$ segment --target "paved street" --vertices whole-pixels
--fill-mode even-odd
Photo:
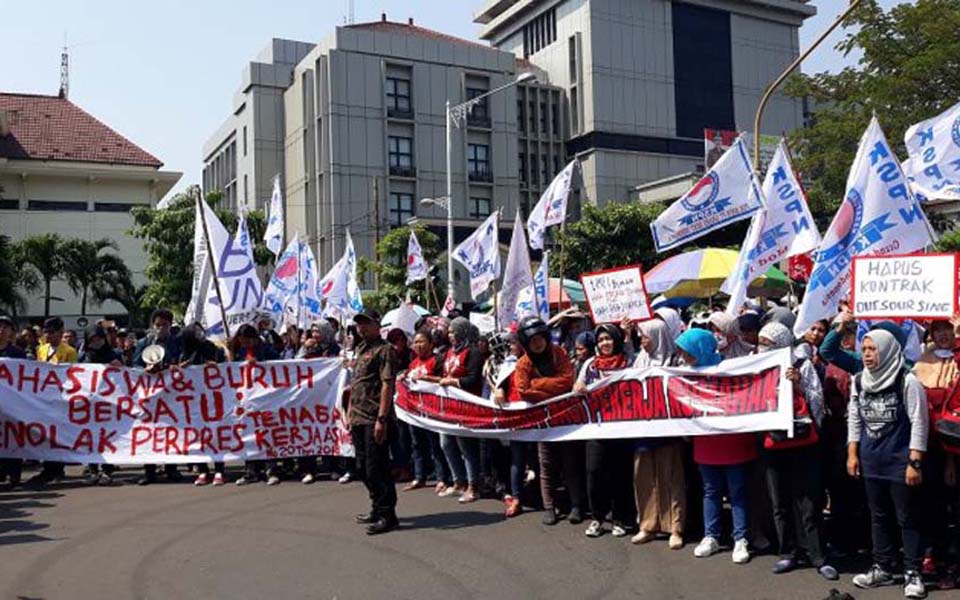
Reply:
[[[668,550],[664,541],[639,548],[609,535],[597,540],[585,538],[582,527],[562,522],[552,529],[540,525],[540,513],[529,513],[505,523],[497,501],[480,501],[466,508],[425,490],[400,495],[401,530],[371,539],[352,521],[354,514],[367,508],[363,484],[285,482],[279,486],[196,488],[187,483],[92,489],[75,480],[42,491],[0,491],[0,579],[3,598],[391,598],[484,597],[515,598],[712,598],[721,590],[726,598],[822,599],[831,586],[809,571],[775,577],[769,573],[774,558],[761,556],[745,567],[731,564],[728,553],[696,561],[689,545],[679,553]],[[899,588],[867,592],[853,589],[846,573],[837,587],[869,599],[902,598]]]

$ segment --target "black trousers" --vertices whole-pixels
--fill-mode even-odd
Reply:
[[[390,440],[396,433],[396,423],[389,423],[387,427],[387,436],[380,445],[376,443],[374,435],[375,424],[351,425],[351,435],[355,449],[356,459],[356,473],[366,486],[371,502],[371,513],[378,517],[395,518],[395,509],[397,501],[396,489],[390,470]]]
[[[629,529],[636,525],[636,508],[633,493],[633,440],[589,440],[585,443],[587,492],[590,509],[594,519],[602,522],[612,510],[612,521]]]
[[[819,458],[814,447],[769,451],[765,456],[767,465],[766,476],[768,490],[771,501],[774,525],[778,539],[781,557],[800,557],[804,552],[814,567],[822,566],[825,562],[822,528],[822,506],[823,488]]]
[[[176,464],[167,464],[162,466],[168,479],[174,479],[179,476],[178,468]],[[157,465],[149,464],[144,464],[144,473],[147,479],[156,479],[157,469]]]
[[[881,479],[868,478],[864,480],[871,521],[874,560],[889,572],[896,572],[898,549],[902,541],[905,571],[919,571],[923,555],[923,549],[920,531],[920,502],[919,488],[908,487],[905,482],[897,482]],[[900,536],[896,535],[898,525],[900,530]]]
[[[4,458],[0,460],[0,479],[9,478],[10,483],[15,484],[19,483],[22,477],[23,461],[22,459],[14,458]]]

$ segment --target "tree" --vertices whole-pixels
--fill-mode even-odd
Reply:
[[[379,277],[379,290],[365,294],[363,298],[364,305],[373,307],[383,312],[396,307],[398,303],[404,299],[409,290],[412,299],[419,304],[426,306],[436,304],[433,295],[427,298],[426,281],[418,281],[409,286],[406,285],[406,269],[407,249],[411,226],[406,225],[392,229],[378,243],[379,260],[371,260],[361,256],[358,261],[358,277],[362,285],[370,285],[365,276],[369,274]],[[438,282],[435,268],[429,268],[437,263],[441,256],[439,238],[423,224],[412,225],[423,252],[424,258],[428,266],[432,285],[436,289]],[[441,301],[445,294],[437,295],[437,301]]]
[[[52,281],[64,275],[64,253],[65,240],[56,233],[48,233],[32,236],[21,240],[17,245],[17,251],[19,258],[32,274],[43,282],[44,306],[44,317],[50,317],[51,287]]]
[[[0,310],[15,315],[26,309],[27,300],[19,290],[31,292],[39,288],[39,282],[34,271],[26,267],[18,248],[7,236],[0,235]]]
[[[149,284],[142,300],[147,306],[166,307],[182,314],[191,298],[193,275],[193,243],[195,212],[195,202],[200,190],[198,186],[192,186],[185,191],[176,195],[168,208],[162,210],[146,207],[138,207],[131,210],[135,225],[130,234],[143,240],[148,256],[148,262],[145,271]],[[262,211],[253,211],[247,214],[248,229],[255,244],[254,253],[255,261],[259,266],[267,265],[272,255],[264,246],[262,240],[266,225],[266,219]],[[206,194],[205,201],[209,203],[228,231],[235,231],[238,219],[235,214],[216,207],[222,196],[218,191]]]
[[[129,295],[133,285],[131,272],[117,253],[118,249],[117,242],[104,238],[99,240],[71,239],[66,241],[63,248],[64,258],[64,276],[73,293],[80,296],[81,308],[81,315],[85,315],[88,303],[98,306],[108,300],[116,300]]]
[[[811,209],[822,231],[827,227],[845,192],[846,178],[856,152],[858,141],[873,114],[877,115],[888,139],[902,157],[906,156],[902,136],[909,126],[940,113],[957,101],[960,88],[960,0],[919,0],[914,4],[903,3],[885,12],[875,0],[865,0],[844,25],[848,34],[837,47],[847,55],[858,51],[863,54],[856,67],[849,67],[836,74],[825,73],[795,77],[788,83],[787,93],[807,98],[813,107],[810,127],[796,130],[790,136],[797,167],[807,185]]]

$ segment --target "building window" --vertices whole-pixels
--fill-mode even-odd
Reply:
[[[0,210],[19,210],[19,201],[15,199],[0,199]]]
[[[87,203],[83,201],[65,201],[43,200],[28,200],[28,210],[35,211],[58,211],[83,212],[87,212]]]
[[[554,154],[553,157],[553,171],[555,177],[560,171],[560,158],[558,154]]]
[[[111,212],[124,213],[128,212],[135,207],[142,206],[149,206],[144,204],[123,203],[113,202],[96,202],[94,208],[95,212]]]
[[[526,153],[520,152],[518,157],[519,169],[519,179],[522,184],[526,184],[527,180],[527,174]]]
[[[559,119],[559,109],[557,101],[554,101],[551,106],[551,131],[554,136],[560,136]]]
[[[467,121],[469,125],[489,128],[491,123],[489,112],[489,98],[486,97],[478,101],[467,114]],[[472,88],[468,87],[466,90],[467,98],[472,99],[487,93],[489,90],[478,88]]]
[[[539,172],[537,168],[537,156],[534,152],[529,155],[529,165],[530,179],[532,186],[537,187],[539,184],[540,179],[539,176]]]
[[[545,154],[541,155],[542,179],[545,186],[551,181],[549,169],[549,163],[548,156]]]
[[[386,80],[386,97],[388,114],[392,116],[408,116],[412,111],[411,107],[410,84],[409,80],[397,78],[389,77]]]
[[[247,140],[247,126],[243,126],[243,156],[247,156],[248,151]]]
[[[389,162],[390,172],[393,175],[408,176],[413,176],[412,143],[412,138],[395,136],[389,136],[388,141]]]
[[[529,193],[524,192],[520,194],[520,202],[521,214],[526,218],[528,217],[530,210],[530,198]]]
[[[489,198],[471,197],[470,217],[477,218],[485,218],[489,216],[491,212],[491,199]]]
[[[391,192],[389,196],[389,202],[388,211],[390,224],[397,227],[401,226],[414,216],[414,203],[412,194],[406,193]]]
[[[248,177],[245,173],[244,175],[243,182],[243,186],[244,202],[245,204],[249,202],[248,193]]]
[[[489,154],[489,146],[485,144],[468,144],[468,165],[469,179],[472,181],[492,181],[492,175],[490,171]]]
[[[575,87],[570,89],[570,107],[571,129],[571,133],[575,133],[579,132],[579,122],[578,117],[579,113],[578,106],[578,88]]]
[[[525,58],[539,51],[556,40],[556,14],[555,7],[537,16],[524,26],[523,31],[523,52]]]
[[[517,99],[517,127],[520,132],[524,132],[525,130],[524,101],[521,99]]]
[[[540,102],[539,107],[539,113],[540,131],[546,133],[547,131],[547,117],[546,102]]]
[[[537,132],[536,125],[536,105],[535,101],[531,100],[528,104],[529,130],[530,133],[533,134]]]
[[[568,51],[569,73],[569,78],[571,85],[577,82],[578,73],[576,43],[576,35],[568,37]]]

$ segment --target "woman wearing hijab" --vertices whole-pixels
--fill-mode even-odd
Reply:
[[[518,339],[524,350],[524,355],[518,359],[512,380],[520,400],[532,403],[542,402],[572,391],[575,375],[572,363],[563,349],[551,341],[549,328],[540,318],[526,317],[518,324]],[[586,504],[585,491],[583,487],[583,445],[579,442],[539,442],[538,446],[541,492],[544,508],[543,524],[550,526],[557,524],[558,518],[555,495],[560,483],[558,475],[561,470],[570,497],[571,507],[568,519],[571,524],[580,524],[583,519],[582,507]]]
[[[737,358],[754,353],[755,347],[745,342],[742,338],[737,318],[731,316],[724,312],[716,311],[711,314],[709,318],[710,327],[716,337],[717,348],[724,359]]]
[[[734,546],[732,557],[733,563],[742,564],[750,560],[747,538],[748,508],[747,479],[750,464],[758,458],[755,435],[741,434],[703,435],[694,437],[694,460],[698,465],[703,483],[704,537],[694,550],[695,557],[700,558],[708,557],[718,552],[724,491],[729,499],[733,518],[733,530]],[[715,366],[724,359],[717,350],[717,338],[707,330],[693,329],[682,334],[676,343],[682,364],[699,368]]]
[[[670,307],[663,306],[656,309],[654,312],[655,317],[666,324],[671,341],[676,339],[682,334],[685,329],[683,321],[678,311]]]
[[[587,495],[593,518],[585,532],[586,536],[596,538],[605,534],[604,523],[608,514],[612,513],[612,534],[616,537],[624,537],[632,527],[635,520],[634,506],[631,496],[630,476],[633,447],[633,440],[612,439],[608,440],[587,440],[585,444]],[[606,377],[610,374],[627,368],[631,365],[633,357],[625,345],[620,328],[612,324],[602,324],[596,328],[594,335],[597,341],[597,354],[584,363],[574,386],[574,392],[585,393],[588,386]]]
[[[818,438],[812,438],[807,446],[803,440],[790,441],[791,447],[775,448],[771,442],[765,454],[767,488],[772,504],[772,514],[780,549],[780,557],[772,570],[776,575],[794,570],[803,560],[808,560],[825,579],[838,580],[837,570],[826,562],[821,522],[823,489],[818,450]],[[787,371],[786,378],[794,385],[793,393],[802,395],[812,427],[819,431],[823,422],[824,408],[823,393],[819,378],[810,361],[801,358]],[[759,332],[758,352],[763,352],[792,347],[793,334],[785,325],[773,321],[767,323]]]
[[[922,598],[927,595],[919,571],[923,554],[919,527],[920,513],[918,490],[924,475],[923,457],[927,447],[928,421],[926,393],[918,379],[906,369],[903,351],[895,337],[886,330],[874,330],[865,335],[861,347],[864,370],[854,378],[848,410],[847,470],[852,477],[863,477],[871,518],[874,564],[869,571],[855,576],[852,581],[857,587],[870,588],[893,584],[898,561],[898,548],[902,543],[904,568],[904,595],[908,598]],[[899,526],[901,535],[897,535],[894,519]]]
[[[484,359],[476,343],[480,333],[467,318],[457,317],[450,324],[448,336],[450,345],[443,359],[443,376],[439,378],[424,376],[422,380],[435,382],[441,385],[457,387],[469,393],[480,396],[484,385],[483,370]],[[471,503],[478,499],[478,486],[480,474],[480,454],[479,439],[441,434],[441,444],[448,463],[453,473],[454,485],[437,493],[445,498],[459,493],[459,503]]]
[[[575,341],[574,348],[573,368],[575,372],[579,373],[584,364],[595,355],[596,349],[596,339],[594,333],[590,331],[580,332]]]
[[[640,531],[630,540],[636,544],[643,544],[653,540],[658,533],[669,534],[669,547],[675,550],[684,547],[683,532],[687,505],[684,460],[685,450],[683,442],[678,438],[649,438],[636,441],[634,461],[634,491]],[[640,351],[634,363],[634,368],[675,366],[677,349],[669,322],[657,319],[641,322],[639,328],[641,334]]]

